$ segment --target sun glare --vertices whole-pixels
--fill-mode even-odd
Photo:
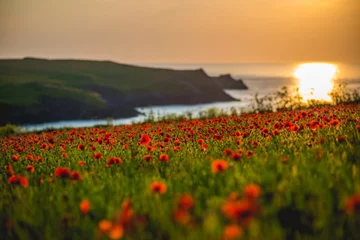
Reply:
[[[331,101],[331,97],[329,95],[334,86],[333,81],[336,77],[338,70],[337,66],[335,64],[323,63],[306,63],[304,64],[300,64],[296,69],[293,75],[299,80],[299,91],[305,101],[310,99],[319,100]]]

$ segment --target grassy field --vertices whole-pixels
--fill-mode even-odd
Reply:
[[[128,126],[61,130],[0,138],[1,150],[0,239],[218,239],[360,239],[360,104],[327,106],[300,110],[258,114],[247,114],[198,120],[168,121]]]

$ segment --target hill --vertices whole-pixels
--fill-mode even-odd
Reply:
[[[136,116],[138,112],[134,108],[155,105],[186,104],[195,104],[222,101],[235,100],[222,90],[228,88],[247,89],[241,80],[235,81],[229,74],[217,77],[210,77],[201,69],[197,70],[181,71],[166,69],[157,69],[120,64],[109,61],[61,60],[52,60],[32,58],[10,60],[0,60],[0,108],[1,114],[0,121],[1,125],[11,122],[15,124],[38,123],[63,120],[84,119],[116,118]]]

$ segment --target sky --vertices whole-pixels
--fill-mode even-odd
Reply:
[[[66,58],[111,60],[130,63],[217,63],[318,61],[356,63],[360,63],[360,0],[182,0],[7,0],[0,0],[0,58],[16,58],[28,56],[50,58]]]

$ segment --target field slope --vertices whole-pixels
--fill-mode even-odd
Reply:
[[[0,239],[7,239],[215,239],[360,239],[360,104],[348,105],[326,106],[302,110],[260,114],[247,114],[196,120],[168,121],[115,127],[71,129],[37,133],[0,138],[0,212]]]

